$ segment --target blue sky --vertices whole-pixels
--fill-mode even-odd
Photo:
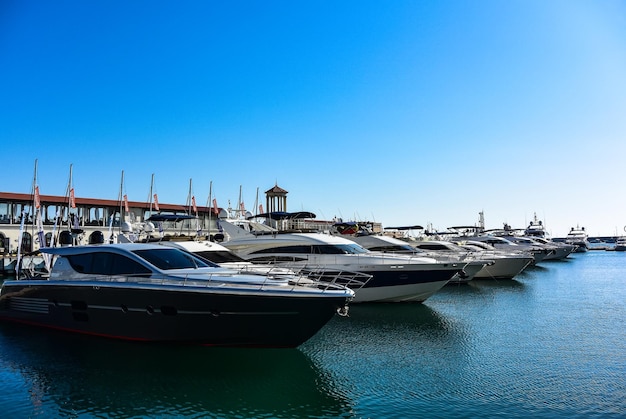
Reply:
[[[236,205],[241,186],[246,207],[251,210],[257,195],[277,184],[288,191],[288,209],[313,211],[320,218],[369,219],[391,226],[430,223],[438,229],[461,224],[475,224],[484,210],[487,228],[500,228],[504,222],[524,228],[536,212],[554,236],[564,236],[571,226],[584,225],[592,235],[621,234],[626,223],[624,180],[626,117],[626,2],[615,0],[292,1],[27,1],[7,0],[0,3],[0,133],[4,155],[0,190],[30,193],[36,159],[41,194],[65,194],[71,165],[76,196],[117,199],[123,170],[125,192],[131,200],[148,200],[152,174],[160,202],[186,203],[191,179],[197,203],[207,202],[210,183],[219,206]]]

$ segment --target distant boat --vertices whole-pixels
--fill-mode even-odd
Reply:
[[[589,244],[588,235],[584,227],[572,227],[565,239],[565,243],[571,244],[577,246],[575,252],[585,252],[589,250]]]
[[[548,234],[542,221],[538,219],[536,213],[534,215],[534,219],[530,222],[529,226],[525,229],[524,234],[526,236],[535,238],[537,237],[545,239],[549,239]]]
[[[614,250],[617,251],[626,251],[626,237],[622,236],[620,237],[618,237],[615,243]]]

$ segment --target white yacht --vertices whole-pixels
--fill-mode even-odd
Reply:
[[[419,249],[451,254],[467,253],[480,260],[488,260],[491,262],[482,268],[479,272],[473,276],[477,279],[512,279],[520,273],[535,260],[529,255],[521,253],[513,253],[495,249],[494,247],[488,244],[480,242],[474,242],[470,240],[462,242],[458,244],[447,241],[427,241],[415,242],[412,245]]]
[[[220,223],[227,237],[222,244],[248,261],[280,264],[285,263],[290,267],[297,266],[307,269],[316,270],[323,269],[330,273],[335,270],[360,272],[371,276],[370,280],[356,291],[353,302],[423,302],[439,290],[464,268],[465,263],[443,263],[432,258],[404,255],[395,255],[378,252],[372,252],[345,238],[318,233],[294,233],[273,231],[268,234],[253,234],[237,225],[222,221]]]
[[[189,239],[185,240],[165,240],[158,243],[162,245],[182,249],[195,255],[225,268],[231,269],[243,274],[248,274],[265,275],[275,278],[290,277],[298,275],[307,277],[315,281],[323,280],[340,283],[347,286],[349,285],[351,289],[358,289],[370,280],[372,276],[359,272],[354,272],[345,270],[341,271],[334,270],[332,278],[325,273],[323,269],[316,270],[304,269],[300,266],[290,266],[286,264],[277,265],[272,263],[254,263],[246,260],[221,244],[206,240],[198,240]]]
[[[494,247],[494,248],[511,252],[517,252],[529,254],[533,257],[533,264],[539,263],[552,253],[551,249],[548,249],[538,244],[528,240],[524,240],[520,237],[512,236],[503,237],[492,235],[478,235],[475,236],[457,239],[470,239],[473,241],[486,243]]]
[[[543,260],[559,260],[568,257],[576,248],[576,246],[563,242],[559,242],[551,240],[550,236],[545,227],[544,223],[538,219],[535,212],[533,219],[529,224],[529,225],[524,231],[524,236],[531,239],[536,242],[548,247],[552,248],[553,252]]]
[[[559,260],[567,258],[570,254],[574,252],[576,248],[576,246],[562,242],[557,242],[549,240],[545,238],[537,237],[529,237],[529,239],[538,244],[544,246],[552,251],[552,252],[545,257],[544,260]]]
[[[577,246],[575,252],[585,252],[589,250],[588,235],[584,227],[572,227],[565,239],[565,243],[571,244]]]
[[[466,283],[472,280],[476,274],[480,271],[487,265],[493,263],[491,260],[483,260],[472,256],[470,252],[466,251],[455,253],[449,252],[445,253],[433,251],[426,251],[412,246],[407,242],[396,238],[383,235],[368,234],[366,235],[355,235],[342,236],[354,242],[371,251],[375,251],[396,254],[411,255],[434,258],[440,262],[465,264],[463,270],[459,272],[451,279],[450,283]]]
[[[536,212],[532,221],[530,222],[528,227],[524,231],[524,235],[530,237],[536,238],[537,237],[541,238],[548,239],[548,234],[542,221],[537,219]]]
[[[625,236],[621,236],[616,239],[616,240],[614,248],[615,251],[626,251],[626,238]]]

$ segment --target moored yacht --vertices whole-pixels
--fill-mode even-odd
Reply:
[[[562,242],[557,242],[549,240],[545,238],[537,237],[531,237],[530,239],[552,250],[552,252],[543,260],[559,260],[567,258],[570,254],[574,252],[576,248],[576,246]]]
[[[363,286],[357,290],[353,302],[423,302],[449,282],[454,275],[462,270],[465,264],[439,262],[432,258],[403,255],[394,255],[377,252],[372,252],[345,238],[318,233],[294,233],[274,231],[269,234],[253,234],[231,223],[225,222],[220,223],[229,238],[222,244],[248,261],[259,262],[286,263],[290,266],[299,266],[305,268],[315,269],[355,271],[371,275],[371,279]]]
[[[538,238],[548,239],[548,234],[542,221],[538,219],[536,213],[535,213],[532,221],[530,222],[528,227],[524,231],[524,235],[529,237]]]
[[[581,253],[589,250],[589,246],[588,235],[584,227],[572,227],[568,233],[565,239],[565,243],[571,244],[577,246],[575,252]]]
[[[626,237],[622,236],[621,236],[616,239],[616,240],[614,248],[615,251],[626,251]]]
[[[49,277],[6,280],[0,291],[0,319],[71,332],[129,340],[156,342],[180,342],[219,346],[277,347],[295,347],[309,339],[337,313],[344,313],[355,292],[346,287],[328,282],[316,282],[307,277],[291,276],[245,275],[219,267],[182,250],[154,244],[130,243],[74,246],[41,249],[55,257]]]
[[[491,261],[473,276],[478,279],[512,279],[520,273],[534,261],[533,257],[519,252],[513,253],[495,249],[493,246],[482,242],[464,241],[459,244],[446,241],[429,241],[414,242],[412,245],[419,249],[451,254],[468,253],[480,260],[487,260]]]
[[[311,269],[305,269],[301,266],[290,266],[284,263],[279,265],[272,263],[253,263],[242,258],[221,244],[205,240],[165,240],[157,243],[165,246],[174,247],[190,252],[197,256],[217,264],[222,267],[235,270],[240,273],[251,274],[258,274],[267,275],[271,277],[277,277],[299,275],[306,276],[314,280],[330,280],[337,283],[347,285],[349,283],[352,289],[357,289],[367,283],[372,276],[358,272],[344,271],[333,270],[331,277],[322,269],[313,270]]]
[[[466,283],[472,280],[476,274],[486,266],[492,263],[492,261],[475,258],[468,251],[456,253],[449,252],[445,253],[431,251],[427,251],[411,246],[408,242],[388,236],[372,234],[367,234],[363,235],[345,235],[341,236],[355,242],[370,251],[390,253],[390,254],[411,255],[433,258],[440,262],[455,263],[464,265],[462,270],[451,278],[450,283]]]
[[[468,237],[473,241],[486,243],[497,249],[504,250],[510,252],[516,252],[525,253],[533,257],[533,264],[539,263],[552,253],[552,250],[531,241],[520,238],[516,236],[508,236],[504,237],[492,235],[478,235],[476,236]],[[458,238],[454,241],[462,239],[463,238]]]

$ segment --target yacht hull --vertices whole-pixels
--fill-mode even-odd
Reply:
[[[167,289],[128,287],[121,285],[87,283],[82,286],[75,283],[65,284],[54,281],[19,280],[5,282],[0,293],[0,319],[71,332],[128,340],[158,342],[179,342],[218,346],[273,347],[296,347],[311,337],[336,314],[338,309],[345,307],[349,300],[344,296],[295,296],[241,293],[236,291],[226,292],[190,287],[171,287]]]
[[[426,266],[421,265],[405,266],[399,265],[390,267],[385,265],[361,266],[359,272],[372,276],[365,285],[354,287],[355,296],[351,303],[388,302],[423,302],[447,284],[461,269],[462,265],[450,264],[446,266],[442,265]],[[326,264],[325,268],[331,271],[339,267]]]
[[[479,272],[488,264],[493,262],[489,261],[474,261],[466,264],[462,271],[454,275],[450,282],[452,284],[461,284],[470,282],[476,275]]]
[[[533,262],[533,258],[530,257],[526,258],[493,258],[493,264],[484,266],[473,278],[486,279],[511,279],[519,274],[528,266]]]

